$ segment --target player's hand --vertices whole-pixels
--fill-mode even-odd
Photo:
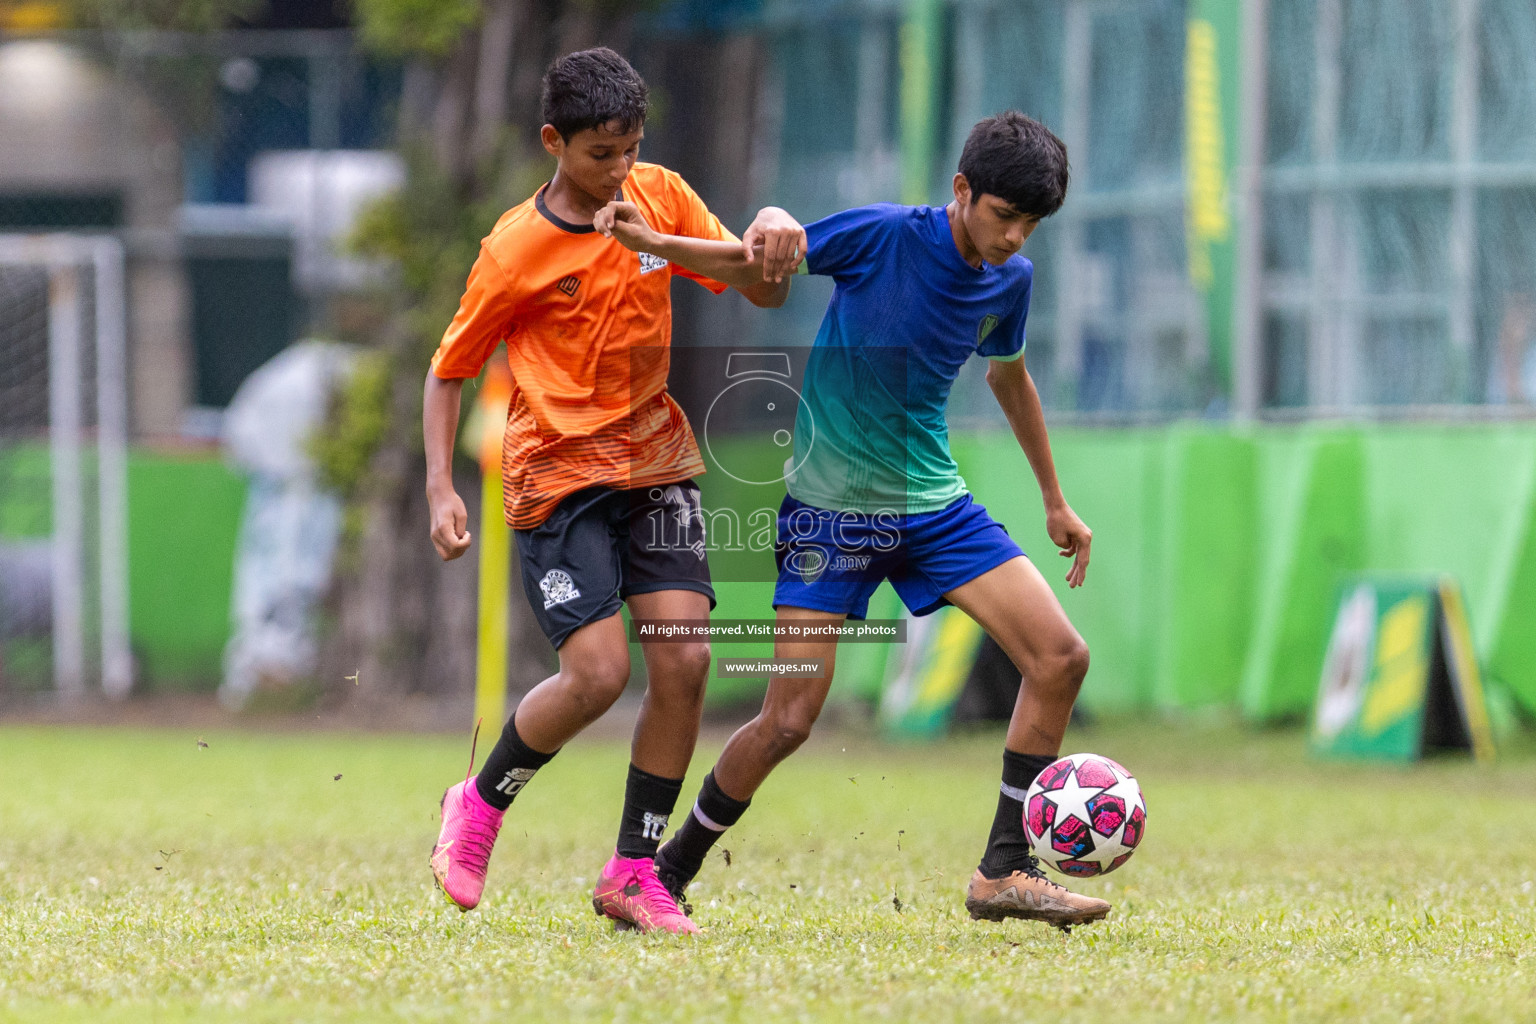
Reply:
[[[742,237],[743,250],[749,264],[762,260],[763,280],[778,283],[794,273],[805,255],[808,244],[804,228],[787,212],[777,207],[764,207],[757,215]]]
[[[430,534],[433,544],[443,561],[455,560],[470,548],[472,538],[467,528],[467,509],[456,491],[448,490],[445,494],[435,497],[429,495]]]
[[[1071,589],[1083,584],[1089,562],[1092,532],[1073,511],[1064,503],[1048,510],[1046,526],[1049,537],[1060,549],[1061,556],[1074,559],[1065,579]]]
[[[653,231],[636,205],[626,201],[613,201],[598,211],[593,220],[593,226],[602,236],[616,239],[631,251],[649,251],[654,248],[659,236]]]

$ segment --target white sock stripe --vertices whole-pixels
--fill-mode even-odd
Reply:
[[[1002,782],[1000,786],[1001,792],[1005,795],[1021,803],[1026,802],[1027,794],[1027,790],[1017,788]]]
[[[709,829],[716,832],[723,832],[727,830],[727,826],[718,824],[707,815],[696,802],[693,812],[694,817],[704,826]]]

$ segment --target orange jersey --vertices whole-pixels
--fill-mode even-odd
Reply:
[[[683,411],[667,392],[671,333],[670,281],[674,274],[692,278],[718,294],[727,287],[598,234],[591,226],[562,222],[544,206],[542,190],[503,215],[482,244],[457,313],[431,362],[433,373],[444,379],[477,377],[497,345],[505,339],[514,383],[503,440],[502,464],[507,522],[518,530],[540,525],[563,497],[586,486],[603,485],[626,489],[680,481],[705,471],[699,449]],[[679,175],[657,165],[636,162],[622,188],[622,198],[637,205],[652,228],[663,234],[737,241]]]

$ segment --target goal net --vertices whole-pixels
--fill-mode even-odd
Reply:
[[[0,692],[55,691],[62,697],[78,697],[97,687],[109,697],[124,697],[133,685],[133,668],[128,639],[127,568],[125,303],[123,250],[115,238],[86,235],[0,235]]]

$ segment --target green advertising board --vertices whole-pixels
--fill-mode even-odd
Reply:
[[[1494,749],[1488,715],[1460,586],[1448,578],[1435,581],[1366,578],[1345,586],[1327,651],[1314,712],[1312,746],[1318,754],[1411,762],[1430,752],[1464,750],[1481,760],[1492,759]]]

